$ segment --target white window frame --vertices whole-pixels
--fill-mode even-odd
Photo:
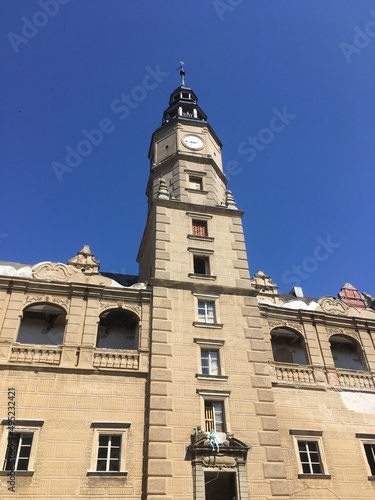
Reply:
[[[90,468],[87,472],[87,475],[91,476],[95,475],[106,476],[126,476],[128,473],[126,469],[127,449],[127,444],[128,434],[131,424],[130,422],[101,422],[92,422],[91,426],[93,429],[93,441]],[[97,465],[99,445],[99,439],[100,435],[121,436],[119,470],[117,471],[103,471],[97,470]]]
[[[328,469],[327,464],[324,453],[322,431],[318,431],[310,430],[312,431],[302,430],[290,430],[290,433],[293,437],[294,444],[296,455],[298,462],[298,478],[308,477],[329,478],[332,476],[327,473]],[[317,447],[319,459],[319,463],[321,467],[322,471],[320,473],[310,472],[304,472],[301,459],[299,447],[299,442],[304,442],[309,443],[313,442],[317,444]]]
[[[34,468],[36,455],[37,445],[39,437],[40,428],[44,424],[44,420],[31,420],[17,419],[13,421],[14,426],[9,426],[9,422],[8,419],[2,419],[1,424],[1,439],[0,443],[1,455],[1,469],[0,474],[4,475],[9,473],[9,469],[4,470],[8,444],[8,437],[11,432],[15,434],[32,434],[32,440],[31,444],[28,464],[28,468],[20,470],[15,469],[16,475],[29,475],[35,472]],[[18,442],[16,457],[18,461],[19,455],[20,447]]]
[[[194,341],[198,345],[199,349],[197,351],[197,359],[198,371],[195,376],[199,379],[214,380],[212,379],[223,380],[228,380],[228,376],[225,373],[225,368],[223,347],[225,342],[224,340],[203,339],[195,338]],[[219,375],[211,375],[203,374],[202,365],[202,350],[217,351],[218,353],[219,371]]]
[[[198,294],[193,293],[195,297],[196,311],[196,321],[194,322],[194,326],[202,326],[208,328],[222,328],[223,325],[220,322],[219,308],[219,304],[218,295]],[[213,321],[207,321],[208,317],[209,318],[206,306],[205,307],[205,314],[203,319],[199,313],[199,302],[209,303],[213,303],[213,308],[214,316]]]
[[[209,376],[220,376],[221,374],[220,357],[220,353],[218,349],[206,348],[201,348],[201,374]],[[208,373],[203,373],[205,369]],[[207,366],[205,365],[207,361]]]
[[[375,435],[371,434],[356,433],[356,437],[361,439],[361,446],[364,459],[367,468],[368,474],[368,479],[374,481],[375,479],[375,472],[373,475],[371,468],[367,455],[365,448],[365,445],[370,445],[373,447],[372,451],[374,463],[374,469],[375,467]]]
[[[228,434],[230,432],[229,405],[229,401],[230,391],[209,390],[201,389],[196,389],[201,399],[201,421],[202,423],[201,428],[205,430],[206,426],[205,403],[208,402],[217,402],[223,404],[223,413],[224,433]]]
[[[214,300],[198,299],[198,322],[209,324],[217,324],[216,315],[216,309],[215,305],[216,305]]]

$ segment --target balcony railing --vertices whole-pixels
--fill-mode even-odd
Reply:
[[[371,389],[375,388],[374,377],[370,374],[361,372],[337,370],[337,373],[340,386],[353,388],[366,389]]]
[[[285,366],[275,365],[276,377],[278,381],[282,381],[296,383],[315,383],[314,373],[313,369],[309,367],[297,366]]]
[[[139,366],[139,354],[132,352],[133,353],[126,352],[120,353],[118,352],[98,351],[94,353],[93,366],[99,368],[129,369],[134,370],[138,370]]]
[[[278,384],[283,383],[294,385],[298,385],[305,384],[310,385],[314,384],[320,386],[338,386],[344,388],[363,390],[375,390],[375,377],[372,373],[353,370],[346,370],[337,368],[328,368],[278,363],[274,363],[274,379]]]
[[[14,362],[36,364],[47,364],[58,365],[60,364],[61,354],[62,350],[61,347],[36,347],[35,345],[29,346],[23,345],[19,347],[12,347],[9,360],[10,362]]]
[[[9,344],[5,346],[2,345],[0,351],[0,364],[38,365],[52,365],[67,369],[105,369],[139,371],[141,365],[139,352],[132,350],[125,350],[103,349],[72,346],[65,346],[25,344]],[[143,371],[147,369],[147,362],[143,362]]]

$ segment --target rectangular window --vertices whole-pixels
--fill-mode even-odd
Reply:
[[[219,352],[218,350],[202,349],[201,352],[201,367],[203,375],[220,375]]]
[[[324,474],[323,466],[319,450],[319,445],[317,441],[302,441],[298,440],[298,446],[299,454],[302,467],[302,472],[305,474]]]
[[[19,471],[24,471],[28,470],[30,457],[31,453],[31,449],[33,437],[33,433],[18,433],[10,432],[8,435],[8,439],[5,458],[3,466],[3,470],[8,471],[14,470]]]
[[[202,256],[198,256],[194,255],[193,257],[194,271],[195,274],[208,275],[210,274],[209,257]]]
[[[216,322],[215,307],[215,303],[210,301],[198,300],[198,318],[200,322],[208,323],[212,323],[212,324]]]
[[[203,181],[201,177],[193,176],[189,176],[189,187],[190,189],[201,190],[203,189]]]
[[[371,473],[372,476],[375,476],[375,443],[363,443],[368,463]]]
[[[97,461],[96,471],[116,472],[120,471],[121,442],[121,435],[108,435],[100,434],[99,437]]]
[[[90,468],[87,473],[88,476],[110,475],[117,476],[127,476],[126,463],[127,437],[131,424],[130,422],[112,422],[96,421],[91,423],[93,430],[93,444],[90,464]]]
[[[207,221],[203,220],[193,220],[192,223],[192,234],[196,236],[208,237]]]
[[[224,413],[224,405],[222,401],[205,401],[205,431],[209,432],[214,429],[218,432],[225,432]]]

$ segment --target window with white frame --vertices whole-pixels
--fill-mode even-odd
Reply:
[[[214,429],[218,432],[225,432],[224,407],[224,401],[213,401],[205,400],[204,406],[205,408],[205,431],[209,432]]]
[[[216,317],[215,302],[213,301],[198,299],[198,320],[199,322],[208,323],[216,323]]]
[[[363,444],[367,460],[371,473],[372,476],[375,476],[375,442],[373,443],[368,443],[364,442]]]
[[[9,432],[5,458],[3,466],[3,470],[8,471],[28,471],[29,465],[33,437],[33,433],[25,432],[22,433],[18,432]]]
[[[319,446],[318,441],[312,441],[298,440],[298,447],[302,471],[305,474],[321,474],[324,472],[322,462],[320,457]]]
[[[219,350],[215,349],[201,349],[201,373],[204,375],[220,375],[220,369]]]
[[[225,375],[225,370],[223,364],[223,353],[221,350],[225,342],[224,340],[195,338],[194,341],[198,345],[199,349],[198,353],[199,357],[198,363],[199,363],[198,373],[195,375],[199,379],[215,378],[222,380],[228,380],[228,376]]]
[[[299,460],[299,477],[303,477],[305,475],[316,475],[325,478],[330,478],[331,476],[326,473],[327,468],[325,462],[323,452],[322,431],[289,430],[294,437],[296,450]]]
[[[229,415],[229,408],[228,406],[230,391],[216,390],[197,389],[198,394],[201,396],[202,419],[203,423],[202,428],[205,432],[209,432],[213,429],[215,429],[217,433],[225,433],[230,432]]]
[[[10,427],[8,419],[1,420],[2,427],[1,447],[2,457],[2,471],[14,471],[27,473],[33,473],[35,458],[37,441],[40,428],[45,421],[39,420],[13,420]]]
[[[94,422],[90,425],[94,430],[92,455],[91,460],[91,466],[88,475],[102,474],[105,475],[127,475],[126,466],[126,452],[127,436],[130,426],[129,422]]]
[[[116,435],[99,434],[98,448],[98,452],[96,470],[106,472],[112,471],[117,472],[120,470],[120,462],[121,444],[122,436],[115,434]]]
[[[375,435],[358,433],[357,432],[356,437],[362,439],[363,450],[367,462],[369,475],[369,479],[374,480],[375,478]]]

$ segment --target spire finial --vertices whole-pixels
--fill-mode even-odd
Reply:
[[[181,81],[181,85],[184,86],[185,84],[185,79],[184,62],[180,61],[180,67],[178,68],[180,71]]]

